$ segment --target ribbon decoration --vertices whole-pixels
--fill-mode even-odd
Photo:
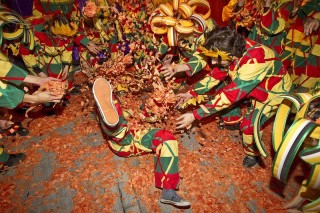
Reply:
[[[173,0],[173,3],[160,4],[158,8],[152,13],[151,18],[151,30],[156,34],[167,34],[169,46],[177,46],[177,37],[178,33],[183,34],[189,34],[193,33],[202,34],[206,30],[206,26],[205,21],[210,18],[211,11],[210,4],[207,0]],[[198,6],[206,7],[206,13],[202,14],[198,14],[194,12]],[[200,30],[197,28],[200,27]]]
[[[27,44],[28,44],[30,49],[34,49],[34,40],[33,33],[30,27],[30,24],[26,23],[22,17],[19,14],[12,10],[3,6],[0,6],[0,46],[2,45],[3,39],[12,40],[18,39],[18,38],[22,37],[22,43]],[[17,26],[15,30],[12,32],[4,32],[3,29],[4,26],[11,23]],[[1,60],[7,60],[7,57],[1,52],[0,51],[0,56]]]
[[[320,190],[320,125],[317,123],[307,118],[307,114],[309,107],[313,101],[320,98],[320,95],[313,95],[305,93],[298,93],[294,95],[285,95],[277,97],[283,99],[283,100],[278,109],[273,126],[273,131],[272,144],[275,151],[275,157],[273,160],[272,172],[274,177],[283,182],[286,182],[290,170],[294,159],[298,153],[300,158],[311,166],[311,171],[309,175],[308,180],[303,183],[303,188]],[[259,112],[254,123],[254,136],[256,144],[261,154],[265,157],[268,155],[261,139],[260,131],[261,125],[260,123],[262,112],[265,107],[271,101],[269,101]],[[302,207],[302,210],[307,212],[312,211],[320,212],[320,198],[319,198]],[[296,111],[294,122],[284,135],[287,118],[293,107]],[[308,136],[317,140],[318,140],[317,146],[312,147],[304,146],[303,150],[299,152],[300,148]]]

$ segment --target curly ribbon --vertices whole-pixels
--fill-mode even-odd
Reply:
[[[272,145],[276,153],[273,162],[272,172],[274,177],[285,183],[293,161],[298,153],[300,148],[308,136],[315,139],[320,140],[320,127],[317,123],[305,118],[310,103],[314,100],[320,97],[320,95],[311,96],[311,94],[303,93],[299,93],[294,95],[284,95],[278,97],[283,99],[277,111],[273,127]],[[320,143],[316,147],[306,148],[299,153],[300,158],[311,166],[311,171],[307,181],[302,185],[305,187],[320,190]],[[254,136],[256,144],[260,152],[265,157],[269,156],[261,139],[260,130],[261,126],[260,122],[263,110],[268,104],[270,101],[265,104],[258,114],[254,123]],[[312,202],[302,207],[303,211],[314,211],[318,212],[320,209],[320,197]],[[289,114],[292,109],[296,110],[294,122],[285,134],[285,127]]]
[[[210,3],[206,0],[191,0],[187,1],[183,0],[173,0],[173,3],[160,4],[158,8],[153,12],[151,20],[151,27],[152,31],[156,34],[167,34],[169,46],[176,46],[177,42],[177,34],[187,34],[196,33],[201,34],[205,31],[206,27],[205,21],[210,18],[211,12]],[[198,6],[206,8],[206,12],[203,14],[198,14],[194,12]],[[200,29],[197,28],[200,27]]]

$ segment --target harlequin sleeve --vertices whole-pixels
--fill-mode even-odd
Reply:
[[[0,82],[0,107],[2,108],[13,109],[17,107],[23,100],[25,94],[23,90],[10,84],[7,84],[1,81]]]
[[[193,111],[195,118],[199,120],[209,116],[228,107],[242,99],[250,93],[255,87],[261,83],[267,73],[265,70],[273,66],[272,60],[258,63],[252,63],[252,61],[248,62],[240,67],[236,72],[236,75],[231,83],[222,89],[218,92],[214,99],[208,102],[199,109]]]
[[[201,54],[196,53],[190,58],[186,64],[189,68],[189,70],[185,73],[189,76],[191,76],[197,73],[203,69],[207,64],[206,60],[204,58]]]
[[[8,61],[2,61],[1,59],[0,64],[0,79],[5,81],[8,82],[12,83],[16,85],[20,85],[25,78],[28,74],[26,71],[17,66],[13,64]]]
[[[199,95],[204,94],[209,91],[214,87],[219,84],[222,80],[226,78],[227,74],[227,71],[222,70],[218,68],[213,68],[205,77],[205,78],[196,83],[190,91],[189,89],[189,93],[195,97],[196,97]]]

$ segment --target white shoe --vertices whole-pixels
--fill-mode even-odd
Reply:
[[[119,116],[117,111],[114,105],[112,97],[112,88],[110,84],[106,79],[102,78],[97,78],[99,79],[96,79],[93,85],[92,91],[98,108],[100,113],[101,117],[105,124],[111,127],[115,127],[118,123],[119,121]]]

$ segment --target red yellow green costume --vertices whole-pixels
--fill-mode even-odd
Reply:
[[[284,41],[284,51],[281,57],[286,68],[292,67],[291,79],[292,77],[293,84],[296,88],[301,87],[300,89],[304,88],[308,90],[310,89],[308,81],[315,77],[306,72],[306,62],[308,59],[311,50],[317,39],[318,35],[318,31],[310,35],[306,36],[304,33],[304,22],[310,18],[315,18],[319,17],[320,6],[318,5],[320,4],[318,0],[312,0],[307,2],[298,8],[298,10],[294,22],[291,26]]]
[[[129,128],[128,123],[124,116],[119,103],[114,99],[114,103],[119,116],[119,123],[114,127],[107,126],[99,114],[100,125],[103,131],[108,137],[108,144],[111,150],[117,155],[121,157],[128,157],[137,156],[150,153],[154,153],[155,155],[154,159],[155,167],[155,186],[159,188],[168,189],[176,189],[179,181],[180,180],[178,170],[178,143],[174,135],[170,132],[166,130],[156,129],[134,130]]]
[[[271,5],[269,9],[263,13],[260,17],[260,21],[255,23],[252,30],[248,36],[252,40],[254,40],[272,49],[280,55],[283,50],[283,45],[282,43],[287,33],[287,29],[290,22],[289,17],[293,8],[293,1],[289,0],[283,0],[279,1],[274,1]]]
[[[27,76],[27,72],[22,69],[19,67],[13,64],[8,61],[0,60],[0,71],[1,69],[0,76],[0,107],[11,109],[15,108],[16,107],[21,103],[22,103],[25,93],[22,87],[22,82],[25,78]]]
[[[57,77],[62,77],[61,75],[64,65],[71,65],[72,61],[73,40],[71,38],[65,39],[61,39],[54,37],[50,38],[47,32],[42,32],[44,31],[38,32],[34,32],[35,40],[35,47],[32,51],[24,46],[25,45],[20,45],[20,53],[27,67],[31,73],[38,74],[42,72],[49,76],[59,78]]]
[[[202,94],[218,84],[227,77],[231,79],[230,83],[217,91],[215,97],[200,108],[193,111],[195,118],[200,120],[213,114],[223,110],[228,110],[244,98],[252,98],[251,107],[241,122],[241,128],[243,135],[243,143],[246,154],[254,156],[260,155],[255,146],[253,138],[253,123],[257,114],[264,103],[282,94],[286,94],[290,92],[291,84],[291,80],[289,75],[282,65],[281,60],[276,57],[276,52],[267,47],[248,39],[246,41],[246,51],[241,58],[233,61],[228,70],[213,69],[206,78],[199,82],[190,92],[192,95]],[[265,123],[270,117],[274,115],[274,111],[279,103],[275,101],[269,104],[268,108],[263,111],[264,116],[261,123]],[[242,118],[239,115],[233,118]]]

